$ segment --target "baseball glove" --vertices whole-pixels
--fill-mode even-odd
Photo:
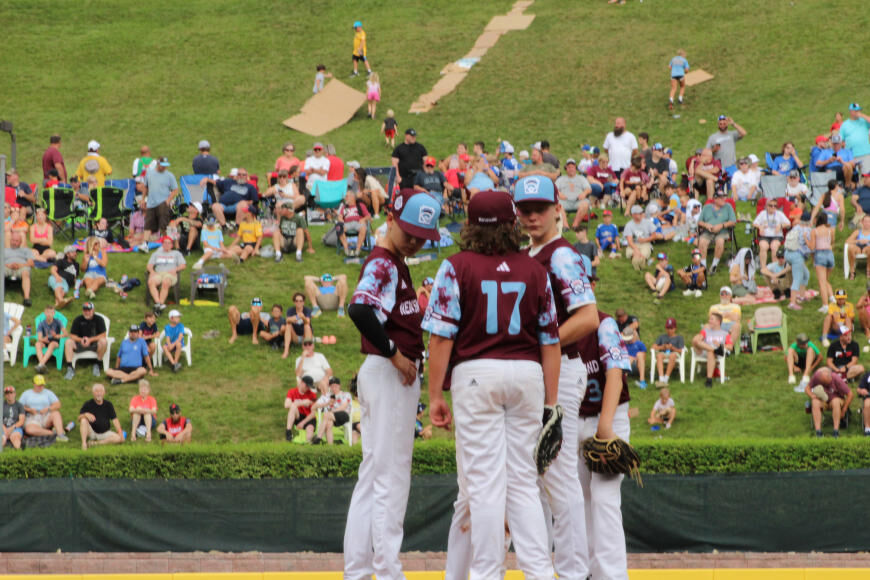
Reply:
[[[543,414],[543,427],[534,450],[534,455],[538,472],[541,476],[545,473],[549,466],[556,458],[561,448],[563,436],[561,424],[563,413],[561,406],[557,404],[554,406],[545,406]]]
[[[602,474],[615,475],[623,474],[630,476],[642,485],[639,472],[640,459],[635,450],[630,444],[618,437],[611,439],[600,439],[596,436],[583,440],[582,453],[588,468],[592,471]]]

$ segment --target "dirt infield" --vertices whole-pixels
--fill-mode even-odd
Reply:
[[[167,573],[202,572],[206,573],[243,572],[340,571],[343,566],[342,555],[335,553],[228,553],[212,552],[173,553],[0,553],[0,574],[96,574]],[[707,554],[676,553],[656,554],[629,554],[629,569],[693,568],[698,569],[724,568],[870,568],[870,553],[829,554],[823,553],[761,553],[726,552]],[[407,571],[435,571],[444,569],[445,552],[410,552],[401,555]],[[508,567],[516,569],[515,559],[511,553]]]

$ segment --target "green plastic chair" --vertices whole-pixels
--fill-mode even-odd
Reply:
[[[23,367],[28,367],[30,357],[37,355],[35,345],[38,337],[37,330],[40,324],[45,318],[44,312],[38,315],[35,320],[31,335],[22,337],[23,341],[22,362]],[[59,340],[59,345],[55,350],[53,354],[56,360],[56,364],[58,371],[62,368],[64,353],[64,348],[67,338],[64,337]],[[65,332],[67,328],[67,318],[60,311],[55,311],[55,317],[61,324]]]
[[[753,331],[751,335],[751,344],[753,353],[757,353],[757,346],[758,336],[762,334],[778,334],[779,336],[783,351],[787,350],[788,346],[787,317],[779,306],[769,306],[760,308],[755,311],[751,325]]]

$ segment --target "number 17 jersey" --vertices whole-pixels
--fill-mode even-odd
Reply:
[[[486,255],[464,250],[443,261],[437,274],[422,327],[431,333],[454,341],[450,364],[454,366],[467,360],[484,358],[540,361],[540,346],[559,343],[556,311],[548,274],[541,265],[521,252],[499,255]]]

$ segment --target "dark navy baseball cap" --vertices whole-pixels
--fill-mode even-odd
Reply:
[[[438,222],[441,210],[440,202],[426,192],[418,192],[411,189],[402,189],[394,200],[392,214],[400,228],[408,235],[433,241],[439,240]]]
[[[534,175],[519,179],[515,185],[514,200],[516,204],[533,201],[538,202],[556,203],[556,191],[552,180],[543,176]]]

